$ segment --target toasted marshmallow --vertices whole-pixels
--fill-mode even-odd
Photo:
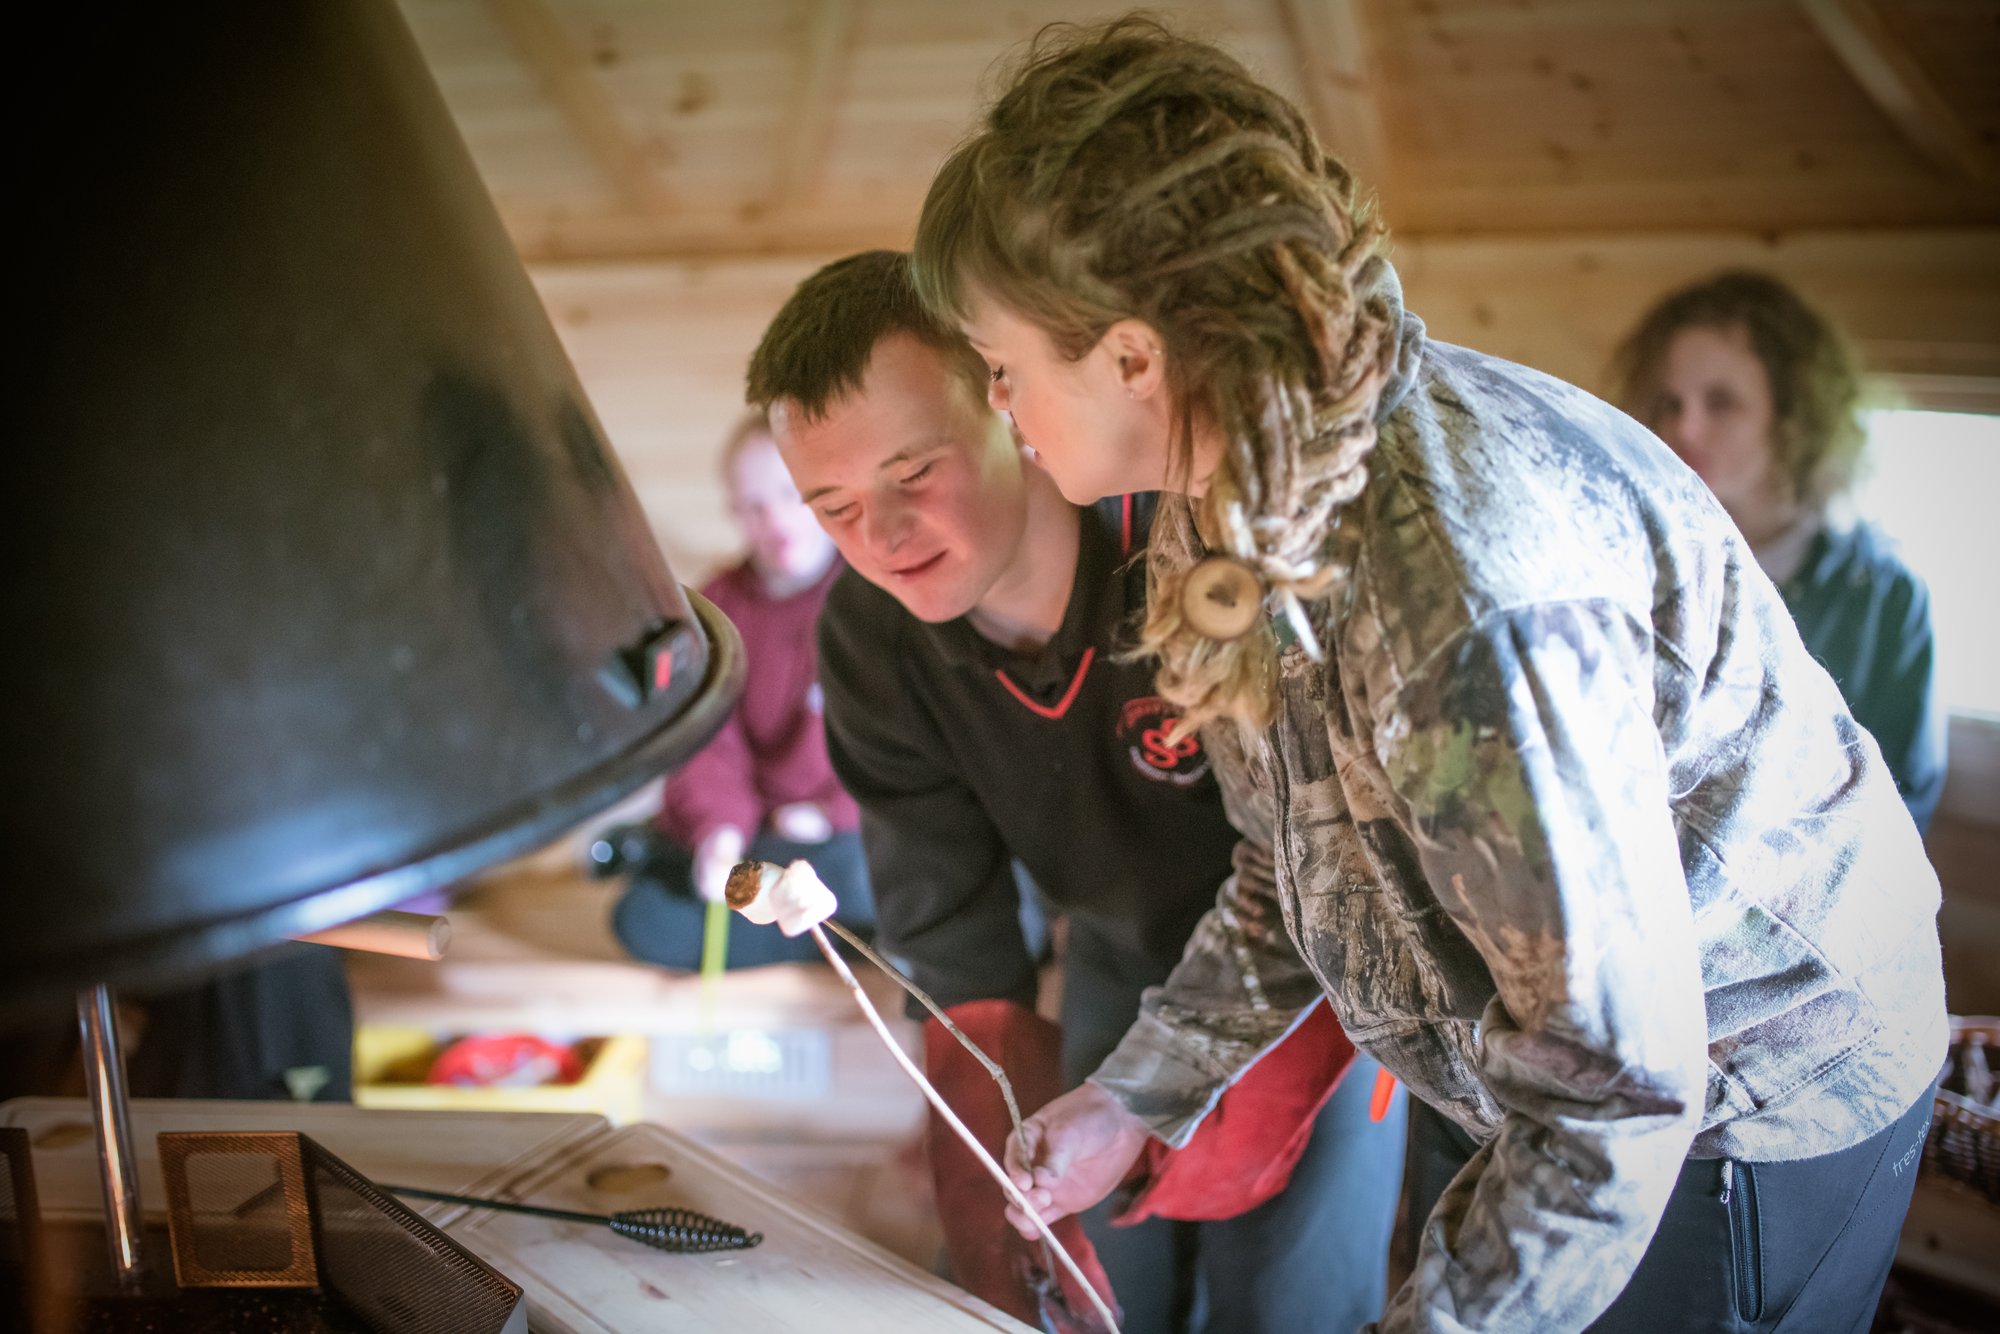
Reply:
[[[838,902],[808,862],[797,859],[783,869],[769,862],[745,861],[733,868],[726,883],[725,898],[729,905],[752,922],[761,925],[777,924],[785,936],[794,937],[834,915]]]

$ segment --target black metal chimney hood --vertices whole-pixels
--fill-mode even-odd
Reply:
[[[169,979],[380,908],[539,844],[674,765],[713,733],[741,686],[741,648],[726,621],[675,584],[402,18],[389,0],[230,0],[222,4],[77,6],[36,49],[63,69],[17,105],[27,167],[14,199],[17,334],[31,345],[11,358],[15,428],[4,514],[6,731],[0,893],[0,1010],[96,983]]]

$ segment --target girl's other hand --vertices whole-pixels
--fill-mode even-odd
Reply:
[[[1110,1194],[1127,1176],[1150,1136],[1145,1124],[1108,1092],[1089,1082],[1051,1102],[1023,1123],[1022,1130],[1008,1139],[1004,1166],[1045,1223],[1088,1209]],[[1010,1203],[1006,1217],[1025,1238],[1038,1235],[1031,1221]]]

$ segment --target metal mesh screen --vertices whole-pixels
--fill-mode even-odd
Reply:
[[[380,1329],[434,1331],[438,1334],[488,1334],[512,1327],[527,1330],[521,1289],[335,1157],[301,1135],[316,1208],[322,1284],[358,1314]]]
[[[187,1133],[163,1133],[158,1140],[177,1280],[183,1287],[317,1287],[319,1280],[302,1152],[304,1137],[293,1133]]]
[[[0,1328],[28,1328],[42,1276],[39,1247],[39,1215],[28,1132],[18,1127],[0,1127]]]
[[[510,1334],[527,1329],[521,1289],[303,1134],[291,1132],[225,1133],[163,1133],[159,1138],[176,1272],[183,1287],[313,1287],[346,1313],[375,1331],[423,1331],[427,1334]]]
[[[279,1161],[252,1155],[191,1155],[187,1164],[190,1194],[196,1202],[195,1225],[189,1244],[202,1264],[209,1269],[284,1276],[303,1269],[310,1276],[310,1248],[297,1245],[288,1225]]]

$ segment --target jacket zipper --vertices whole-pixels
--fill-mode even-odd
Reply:
[[[1756,1210],[1754,1179],[1746,1164],[1739,1177],[1735,1162],[1726,1158],[1721,1161],[1721,1189],[1719,1200],[1726,1210],[1730,1242],[1737,1314],[1740,1319],[1753,1322],[1761,1319],[1763,1303],[1760,1222]]]

